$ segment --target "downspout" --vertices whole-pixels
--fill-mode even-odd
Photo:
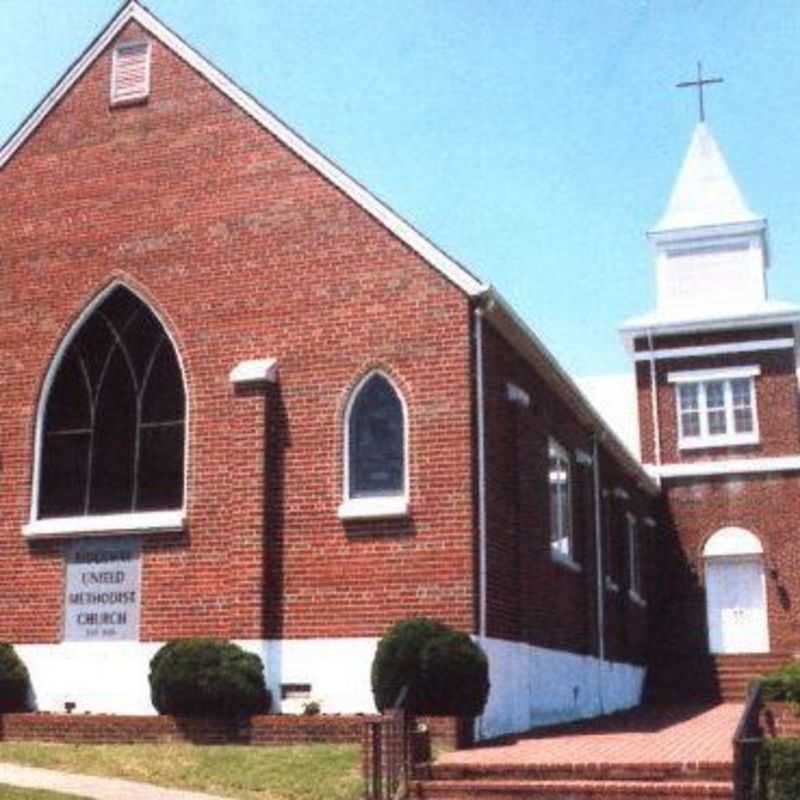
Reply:
[[[647,333],[649,353],[650,386],[651,398],[651,413],[653,420],[654,450],[654,456],[656,471],[655,479],[660,488],[661,484],[660,468],[661,464],[660,425],[658,403],[654,348],[652,332],[652,328],[648,328]]]
[[[484,308],[479,304],[475,310],[476,382],[478,483],[478,530],[479,570],[478,581],[479,593],[478,616],[478,636],[482,641],[487,635],[487,533],[486,466],[484,389],[483,326]]]
[[[599,443],[603,436],[603,432],[593,434],[592,438],[593,448],[593,469],[595,532],[597,608],[598,657],[599,665],[599,701],[601,714],[605,712],[604,704],[603,677],[605,658],[605,581],[603,558],[601,490],[599,451]]]
[[[476,349],[475,370],[475,389],[477,409],[478,510],[478,638],[480,646],[485,650],[485,641],[487,630],[487,522],[485,424],[484,393],[483,321],[485,310],[479,302],[475,309],[475,345]],[[482,739],[483,715],[474,720],[474,736],[476,741]]]

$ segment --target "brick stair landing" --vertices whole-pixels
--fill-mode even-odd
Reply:
[[[539,731],[497,745],[446,754],[413,784],[411,797],[421,800],[608,800],[725,798],[732,799],[732,737],[742,709],[742,704],[726,704],[711,708],[643,708],[610,717]]]

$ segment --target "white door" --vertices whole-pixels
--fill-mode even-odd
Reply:
[[[760,558],[735,558],[714,557],[706,559],[706,592],[710,649],[713,654],[769,652],[769,641],[763,564]]]

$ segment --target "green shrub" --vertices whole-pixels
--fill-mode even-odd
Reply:
[[[769,673],[760,680],[764,698],[768,700],[787,702],[794,704],[795,706],[800,705],[800,662],[790,662],[774,672]]]
[[[256,655],[248,653],[233,643],[212,639],[195,638],[168,642],[151,659],[149,676],[152,703],[159,713],[189,716],[221,716],[226,717],[266,713],[272,703],[265,685],[261,659]]]
[[[758,800],[797,800],[800,796],[800,739],[764,739],[757,764],[754,790],[751,797]]]
[[[392,708],[403,686],[408,686],[405,707],[410,713],[435,715],[476,716],[482,713],[489,691],[488,662],[481,648],[466,635],[434,620],[419,618],[398,622],[388,630],[378,645],[372,668],[372,688],[376,706],[381,710]]]
[[[0,713],[21,712],[30,710],[30,702],[31,688],[29,674],[25,666],[11,645],[0,643]]]

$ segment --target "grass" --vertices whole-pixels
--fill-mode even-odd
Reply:
[[[64,794],[50,791],[18,788],[0,783],[0,799],[5,800],[90,800],[81,796]]]
[[[0,762],[4,761],[83,774],[120,778],[149,783],[165,787],[201,791],[241,800],[359,800],[363,793],[359,748],[355,745],[311,745],[278,747],[206,746],[179,744],[147,745],[82,745],[15,743],[0,743]]]

